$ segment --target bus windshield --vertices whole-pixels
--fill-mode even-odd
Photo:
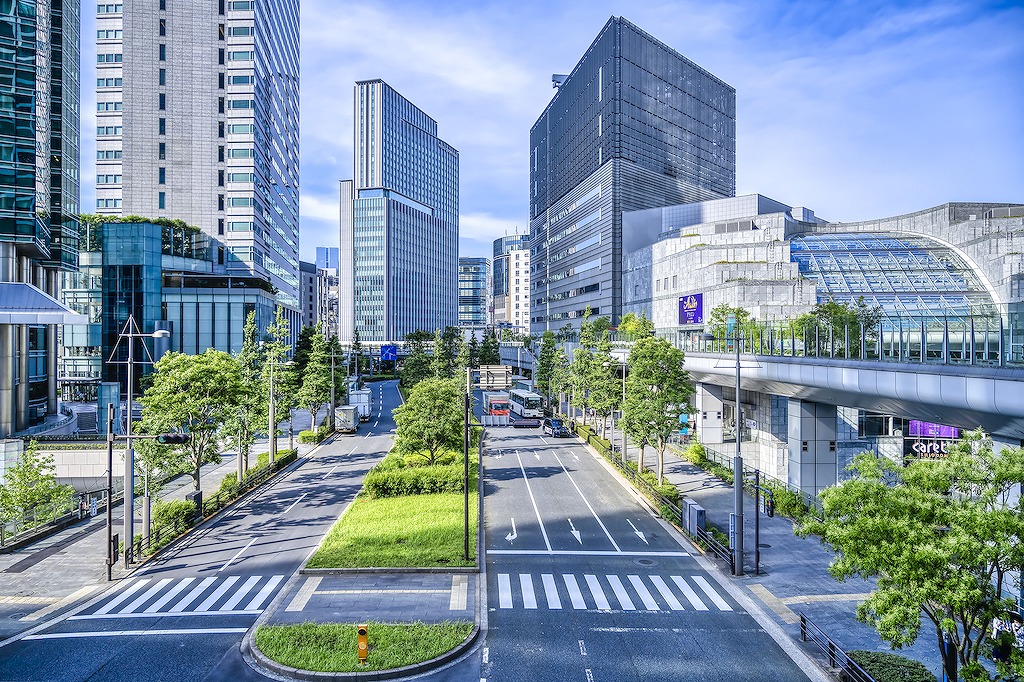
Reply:
[[[541,397],[535,397],[525,396],[524,399],[524,407],[530,409],[539,409],[541,406]]]

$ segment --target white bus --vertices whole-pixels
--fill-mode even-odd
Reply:
[[[542,417],[542,396],[527,390],[517,389],[513,389],[509,394],[509,401],[512,413],[524,417]]]

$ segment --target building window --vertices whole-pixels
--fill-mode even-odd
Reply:
[[[166,85],[166,69],[160,67],[158,74],[158,84],[162,86]]]
[[[166,10],[166,0],[159,0],[159,10],[164,11]]]
[[[222,145],[218,147],[218,161],[220,162],[224,162],[225,158],[225,147]]]
[[[158,209],[166,209],[166,196],[165,192],[158,192]]]
[[[218,121],[218,137],[221,138],[225,137],[225,121]]]
[[[218,206],[217,210],[223,211],[225,207],[225,198],[223,194],[218,194],[217,202]]]
[[[218,29],[218,40],[223,41],[225,40],[225,25],[223,24],[219,24]]]
[[[159,22],[159,36],[166,36],[166,19],[160,17]]]
[[[123,55],[119,53],[105,53],[101,54],[97,54],[97,64],[108,63],[122,63]]]
[[[225,171],[222,169],[218,171],[218,186],[223,187],[225,184]]]
[[[218,221],[218,235],[224,235],[225,233],[225,229],[224,224],[225,222],[223,218],[219,218]]]
[[[225,113],[225,98],[223,97],[219,97],[218,100],[218,110],[221,114]]]
[[[158,167],[158,184],[166,184],[166,167]]]
[[[220,89],[224,89],[225,87],[225,75],[223,72],[219,72],[218,75],[218,88]]]
[[[159,93],[158,98],[158,110],[166,110],[166,93]]]
[[[219,62],[217,62],[221,65],[225,65],[225,49],[223,48],[219,48],[218,52],[219,56]]]
[[[158,57],[160,61],[166,61],[166,44],[159,44],[159,55]]]
[[[158,135],[166,135],[166,119],[162,117],[158,119]]]
[[[158,146],[158,160],[166,160],[166,143],[162,142]]]

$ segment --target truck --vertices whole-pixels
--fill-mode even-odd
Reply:
[[[367,389],[349,391],[349,405],[358,408],[358,414],[360,422],[369,422],[371,411],[371,391]]]
[[[350,405],[337,407],[335,410],[335,430],[340,433],[354,433],[358,430],[359,422],[358,408]]]
[[[509,395],[505,392],[484,392],[482,395],[482,403],[483,413],[487,415],[504,416],[508,416],[510,408],[509,401]]]

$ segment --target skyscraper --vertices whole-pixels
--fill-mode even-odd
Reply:
[[[400,341],[409,332],[455,326],[458,322],[458,151],[437,136],[437,122],[381,80],[368,80],[355,84],[354,149],[354,179],[340,183],[341,217],[339,271],[340,340],[350,344],[357,330],[362,342]]]
[[[531,331],[540,332],[569,324],[577,328],[586,308],[617,323],[622,309],[622,211],[729,197],[735,194],[735,89],[621,17],[611,17],[569,76],[554,76],[557,93],[532,128],[530,138],[530,184],[532,272],[531,281]]]
[[[459,269],[458,280],[459,286],[458,309],[458,320],[459,326],[465,329],[478,329],[482,330],[490,325],[490,293],[491,265],[489,259],[478,257],[460,257],[459,262]]]
[[[79,6],[77,2],[25,0],[0,4],[0,83],[4,105],[0,107],[0,439],[39,423],[57,411],[57,328],[59,324],[84,320],[59,303],[59,272],[78,268],[79,158]]]
[[[197,226],[211,237],[215,263],[238,275],[252,274],[268,279],[277,290],[277,301],[296,324],[299,318],[298,286],[299,0],[214,2],[204,3],[126,0],[98,5],[96,213],[178,219]]]
[[[527,333],[530,327],[530,244],[528,235],[512,235],[495,239],[493,245],[493,285],[492,289],[493,311],[493,324],[497,327],[508,327],[518,332]]]
[[[317,269],[324,269],[331,270],[336,276],[338,268],[339,249],[336,247],[316,247],[316,259],[315,264]]]

